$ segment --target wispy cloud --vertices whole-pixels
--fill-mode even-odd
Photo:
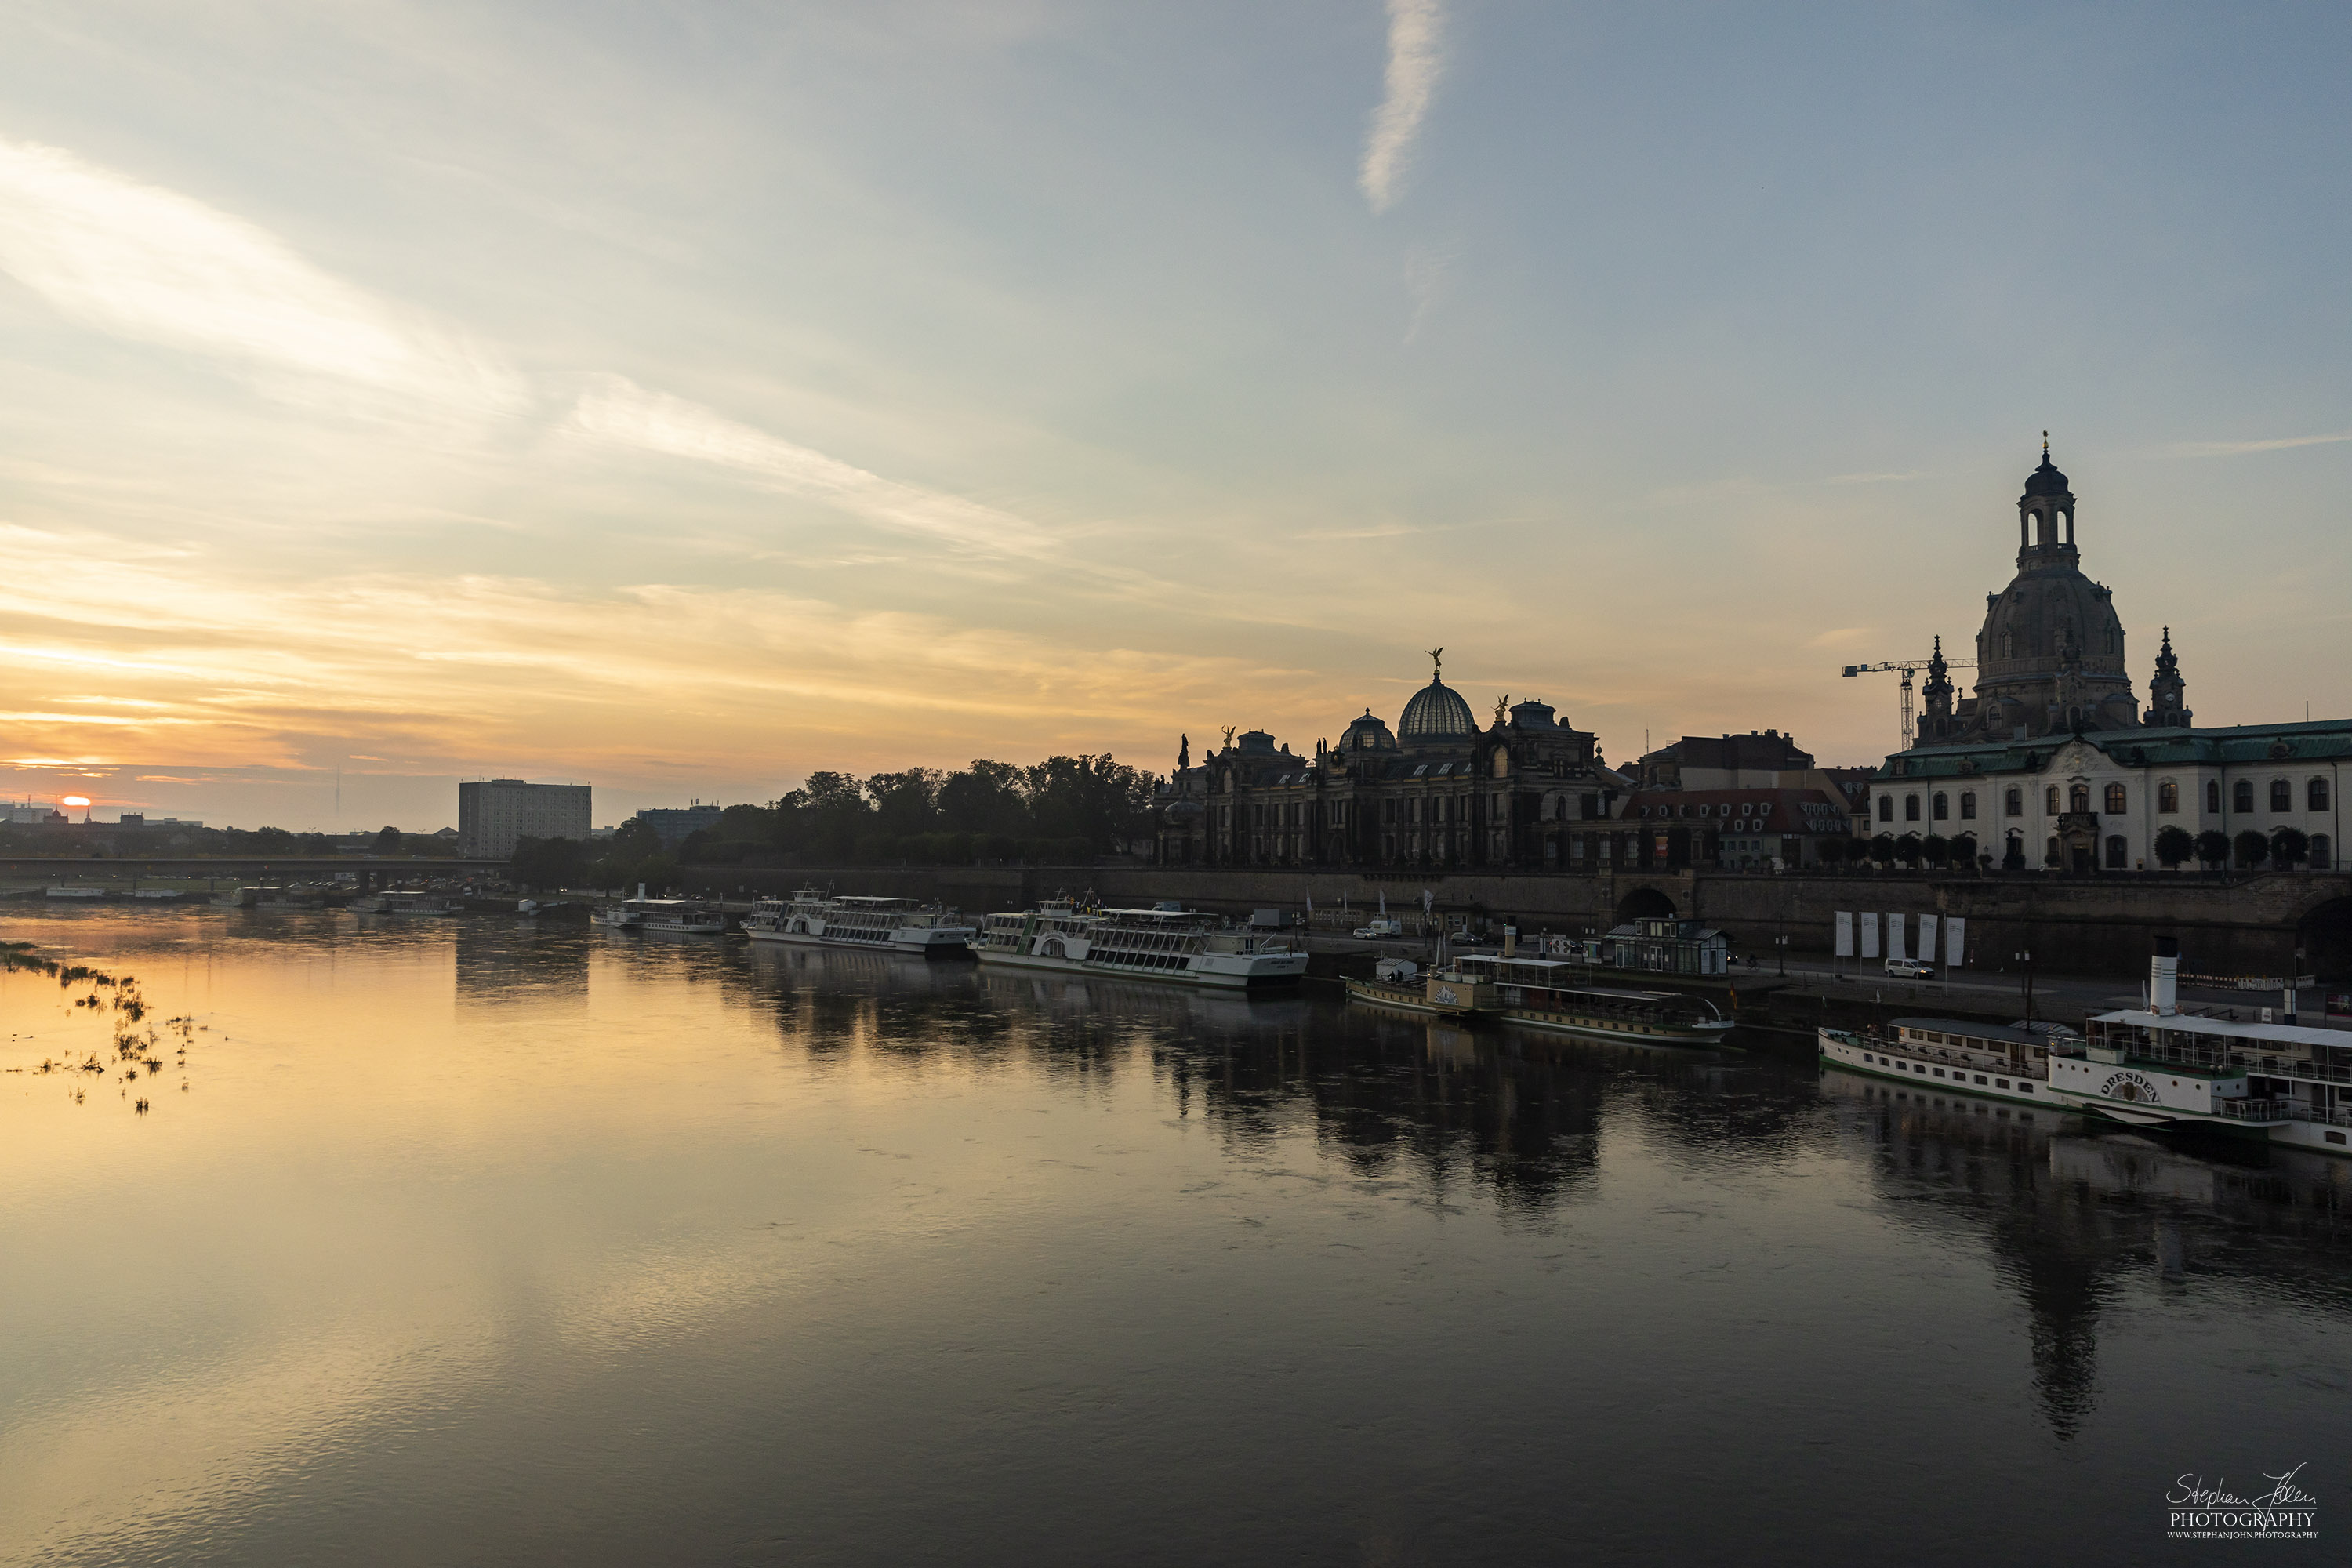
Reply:
[[[397,396],[419,412],[511,413],[525,397],[522,381],[490,354],[457,335],[326,274],[265,230],[182,195],[135,181],[51,147],[0,140],[0,268],[70,318],[118,337],[236,361],[262,371],[318,378]]]
[[[1041,557],[1052,542],[1045,531],[1024,519],[957,496],[893,480],[756,429],[684,399],[640,386],[623,376],[599,375],[577,401],[570,422],[576,431],[621,446],[722,467],[903,532],[918,534],[973,552]]]
[[[2183,443],[2177,449],[2185,455],[2205,457],[2235,456],[2311,446],[2352,441],[2352,431],[2338,433],[2245,441]]]
[[[1874,632],[1874,627],[1863,626],[1825,629],[1809,639],[1804,646],[1811,647],[1830,648],[1850,646]]]
[[[1373,117],[1360,170],[1360,185],[1373,213],[1386,212],[1395,202],[1405,160],[1425,115],[1441,67],[1442,7],[1438,0],[1388,0],[1389,47],[1384,99]]]
[[[1906,482],[1922,477],[1920,471],[1859,472],[1830,476],[1827,483],[1840,485],[1857,485]]]

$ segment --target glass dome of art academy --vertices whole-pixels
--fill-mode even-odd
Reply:
[[[1442,680],[1442,648],[1431,650],[1434,668],[1431,682],[1407,700],[1396,731],[1399,745],[1406,749],[1460,746],[1479,732],[1475,716],[1466,700]]]

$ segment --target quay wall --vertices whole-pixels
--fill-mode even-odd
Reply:
[[[2222,974],[2295,973],[2296,948],[2326,924],[2338,952],[2352,921],[2352,874],[2294,871],[2225,877],[2133,873],[2088,879],[2026,875],[1962,876],[1792,873],[1776,876],[1696,870],[1651,874],[1467,872],[1441,875],[1356,874],[1333,870],[1104,866],[1059,868],[973,867],[779,870],[748,868],[691,868],[683,875],[698,892],[785,892],[799,885],[832,886],[839,891],[938,899],[971,913],[1026,907],[1040,898],[1089,893],[1110,905],[1145,905],[1163,900],[1237,915],[1265,907],[1297,912],[1311,898],[1319,912],[1346,906],[1369,916],[1382,891],[1395,912],[1417,911],[1424,887],[1441,911],[1517,917],[1523,929],[1583,934],[1645,912],[1672,913],[1725,930],[1739,952],[1769,957],[1776,936],[1786,934],[1791,955],[1828,955],[1838,910],[1964,917],[1972,968],[2002,968],[2021,950],[2049,972],[2132,976],[2144,973],[2153,937],[2178,936],[2186,971]]]

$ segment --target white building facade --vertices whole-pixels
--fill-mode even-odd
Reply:
[[[509,858],[521,838],[586,840],[591,824],[591,786],[583,784],[539,784],[513,779],[460,782],[459,826],[460,853],[467,858]]]
[[[2308,843],[2300,868],[2328,871],[2342,865],[2344,776],[2352,759],[2352,721],[2200,729],[2140,728],[2043,738],[2032,743],[1922,745],[1891,757],[1873,783],[1873,833],[1970,837],[1996,867],[2056,868],[2073,874],[2158,868],[2156,838],[2168,826],[2196,836],[2215,831],[2232,840],[2250,829],[2268,838],[2283,826],[2298,830]]]

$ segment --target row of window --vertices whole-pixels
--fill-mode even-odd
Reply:
[[[2045,811],[2053,816],[2063,811],[2086,815],[2091,809],[2091,786],[2077,783],[2067,791],[2065,805],[2061,805],[2061,786],[2053,784],[2046,788]],[[2293,812],[2294,793],[2292,780],[2273,779],[2269,785],[2269,808],[2273,814]],[[2305,783],[2305,809],[2315,813],[2331,809],[2328,779],[2315,776]],[[2242,779],[2232,784],[2232,811],[2250,815],[2257,809],[2254,782]],[[2105,814],[2118,816],[2128,812],[2128,792],[2124,783],[2111,782],[2104,789]],[[2158,784],[2158,813],[2173,814],[2179,810],[2179,784],[2167,779]],[[1933,820],[1947,820],[1950,814],[1950,799],[1945,793],[1937,792],[1927,799]],[[2205,811],[2215,816],[2221,812],[2221,788],[2220,781],[2207,781]],[[2014,785],[2007,789],[2004,801],[2005,816],[2022,816],[2022,789]],[[1964,790],[1958,796],[1960,820],[1977,819],[1976,792]],[[1904,796],[1904,820],[1921,821],[1921,797],[1916,794]],[[1878,820],[1890,823],[1895,818],[1895,797],[1883,794],[1878,798]]]
[[[1693,807],[1686,804],[1675,805],[1662,805],[1655,807],[1655,815],[1661,817],[1688,817],[1694,815]],[[1740,804],[1739,816],[1769,816],[1773,808],[1771,802]],[[1716,813],[1712,804],[1703,803],[1696,806],[1695,815],[1701,818],[1711,818]],[[1647,805],[1638,808],[1638,816],[1646,819],[1653,815],[1653,808]],[[1722,803],[1721,815],[1727,819],[1732,815],[1730,803]]]
[[[1862,1057],[1865,1062],[1911,1072],[1928,1073],[1939,1079],[1948,1076],[1945,1068],[1907,1062],[1898,1058],[1876,1057],[1874,1053],[1864,1052]],[[1955,1068],[1948,1075],[1951,1079],[1965,1083],[1972,1075]],[[2030,1094],[2036,1092],[2033,1085],[2021,1079],[2014,1086],[2018,1091]],[[2010,1079],[1997,1077],[1991,1086],[2003,1089],[2011,1089]],[[1987,1085],[1987,1074],[1977,1073],[1972,1077],[1976,1085]]]

